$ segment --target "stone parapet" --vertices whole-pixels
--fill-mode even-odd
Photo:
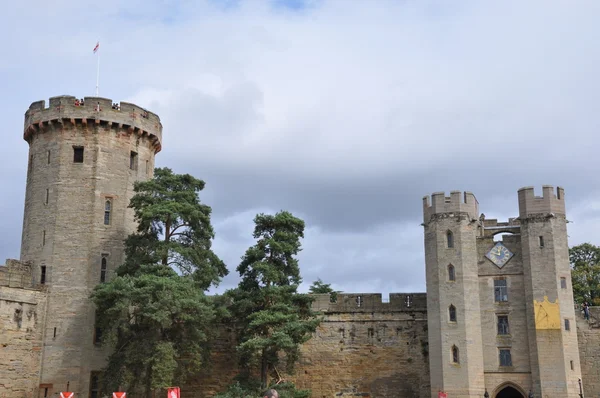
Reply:
[[[98,97],[85,97],[82,101],[73,96],[64,95],[50,98],[48,108],[44,100],[33,102],[25,113],[24,134],[24,139],[29,142],[34,134],[38,132],[43,132],[50,126],[57,124],[70,123],[74,125],[79,124],[91,124],[110,125],[116,127],[123,128],[141,136],[148,136],[153,143],[156,154],[161,150],[162,136],[162,125],[157,115],[137,105],[125,102],[115,103],[110,99]]]
[[[522,220],[532,216],[539,215],[545,215],[558,214],[565,215],[564,189],[561,187],[557,187],[555,191],[553,186],[547,185],[542,186],[543,195],[540,197],[535,195],[533,187],[525,187],[518,190],[519,215]]]
[[[431,197],[427,196],[423,197],[423,209],[424,223],[428,223],[434,214],[445,213],[467,213],[469,217],[474,219],[478,217],[479,213],[479,207],[478,202],[473,193],[469,192],[451,191],[449,197],[445,196],[445,192],[437,192],[432,194]]]
[[[382,299],[382,294],[378,293],[337,293],[333,302],[329,294],[315,294],[315,300],[313,303],[313,310],[332,313],[352,313],[375,312],[400,312],[423,311],[427,311],[426,293],[391,293],[387,302]]]

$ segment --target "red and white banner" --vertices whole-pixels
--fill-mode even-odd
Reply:
[[[167,398],[180,398],[180,388],[178,387],[170,387],[169,389],[168,387]]]
[[[126,398],[126,392],[113,392],[112,397],[113,398]]]
[[[72,398],[74,397],[74,393],[72,392],[60,392],[60,398]]]

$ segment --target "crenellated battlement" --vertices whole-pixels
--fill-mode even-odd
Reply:
[[[44,130],[55,123],[90,124],[108,124],[112,126],[125,129],[141,136],[148,136],[153,143],[156,154],[161,150],[162,134],[162,125],[158,115],[134,104],[125,102],[115,103],[110,99],[98,97],[87,97],[80,99],[73,96],[64,95],[50,98],[48,108],[44,100],[33,102],[25,114],[24,139],[29,142],[31,136],[40,130]]]
[[[335,302],[331,302],[329,294],[314,294],[315,298],[313,305],[313,309],[317,311],[330,312],[352,313],[363,312],[387,312],[426,311],[427,307],[426,293],[390,293],[388,302],[382,300],[382,294],[378,293],[338,293]]]
[[[547,185],[542,186],[542,197],[535,196],[534,189],[533,187],[526,187],[519,189],[518,193],[519,213],[520,218],[526,218],[531,215],[536,214],[547,214],[551,213],[564,215],[566,212],[564,198],[564,189],[561,187],[557,187],[555,191],[553,186]]]
[[[478,202],[473,193],[469,192],[451,191],[449,197],[443,192],[437,192],[432,194],[430,199],[429,195],[423,198],[423,208],[424,222],[428,223],[432,215],[440,213],[468,213],[471,218],[477,218],[479,213]]]

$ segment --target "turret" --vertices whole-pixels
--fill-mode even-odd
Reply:
[[[581,376],[571,279],[565,211],[564,190],[560,187],[555,190],[552,186],[543,186],[541,197],[535,196],[533,187],[521,188],[518,192],[525,293],[528,322],[528,332],[534,392],[541,394],[540,396],[577,397],[579,392],[578,380]]]
[[[25,114],[23,138],[30,144],[21,251],[21,260],[31,263],[35,282],[46,284],[48,291],[48,314],[43,346],[40,383],[47,386],[69,386],[76,396],[88,395],[89,386],[97,383],[97,371],[103,369],[108,352],[100,346],[101,330],[94,327],[95,309],[88,297],[96,285],[108,281],[114,270],[124,261],[124,239],[137,228],[132,209],[128,208],[135,182],[152,178],[155,154],[161,150],[162,126],[157,115],[137,105],[98,97],[86,97],[82,99],[67,95],[50,98],[48,108],[45,101],[33,102]]]
[[[447,392],[449,396],[466,397],[481,397],[484,390],[484,383],[480,309],[477,252],[477,238],[480,225],[478,218],[478,203],[474,195],[469,192],[451,191],[449,198],[443,193],[439,192],[423,199],[423,213],[424,217],[428,326],[431,384],[431,397],[437,397],[437,392],[441,390]]]

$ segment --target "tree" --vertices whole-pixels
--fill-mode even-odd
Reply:
[[[265,388],[268,384],[268,377],[273,373],[279,378],[277,367],[283,359],[289,372],[298,358],[300,345],[310,339],[320,321],[310,307],[313,300],[310,295],[297,293],[297,289],[301,282],[300,272],[296,256],[301,249],[300,241],[304,233],[304,222],[285,210],[274,215],[259,214],[254,218],[255,226],[253,235],[257,243],[246,251],[237,269],[241,277],[238,287],[227,293],[233,298],[232,311],[240,327],[239,344],[237,348],[240,355],[240,365],[248,378],[254,365],[260,367],[260,387]]]
[[[199,370],[207,361],[212,325],[217,317],[213,299],[205,296],[205,290],[212,285],[216,285],[227,272],[225,265],[210,249],[214,234],[210,221],[211,208],[199,202],[198,193],[204,186],[204,182],[189,175],[176,175],[169,169],[156,169],[153,180],[136,183],[130,205],[139,224],[137,232],[129,236],[125,243],[126,261],[116,271],[116,276],[106,283],[97,286],[91,296],[97,308],[97,326],[102,332],[102,343],[114,349],[110,355],[103,379],[103,392],[110,393],[120,386],[125,387],[132,395],[150,397],[154,391],[184,381],[186,376]]]
[[[217,284],[228,272],[226,266],[211,249],[214,231],[210,222],[211,208],[201,203],[197,195],[205,186],[204,182],[188,174],[176,175],[168,168],[156,168],[153,179],[141,182],[136,182],[134,188],[135,194],[131,199],[129,207],[134,209],[135,219],[138,223],[137,233],[130,235],[126,242],[126,265],[119,270],[118,275],[135,273],[140,264],[160,264],[174,268],[185,275],[192,275],[202,289],[207,289],[213,284]]]
[[[309,288],[309,292],[313,294],[330,294],[330,301],[334,303],[337,299],[337,292],[336,292],[331,288],[331,284],[325,284],[319,277],[318,280],[313,282],[313,283]]]
[[[572,271],[571,270],[573,292],[575,301],[580,304],[586,301],[592,305],[600,305],[600,247],[588,243],[584,243],[573,247],[569,249],[569,255]]]

